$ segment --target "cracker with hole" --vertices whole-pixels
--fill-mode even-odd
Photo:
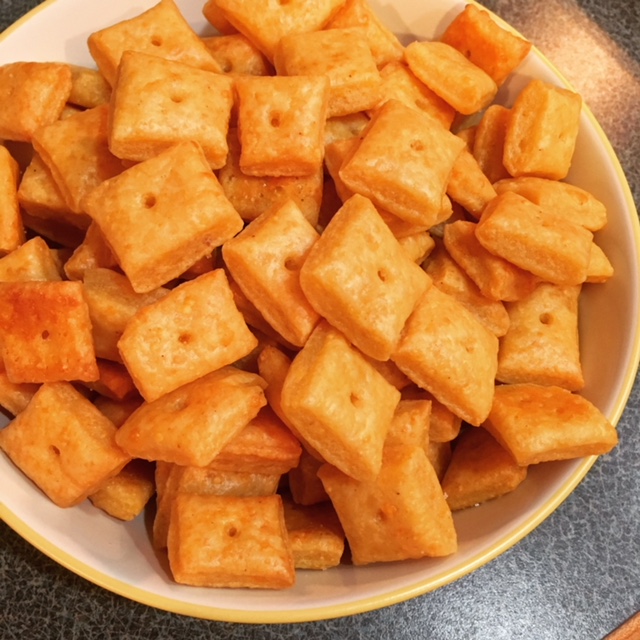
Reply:
[[[323,465],[318,473],[339,517],[351,550],[353,563],[357,565],[429,557],[448,556],[457,550],[457,537],[452,517],[434,469],[421,446],[396,445],[385,447],[380,474],[371,481],[353,479],[331,465]]]
[[[363,134],[360,142],[345,159],[340,169],[340,177],[352,191],[370,198],[376,205],[413,224],[429,227],[440,221],[445,190],[455,161],[464,146],[463,142],[426,113],[421,113],[397,100],[390,100],[377,110]]]
[[[497,85],[489,75],[455,48],[443,42],[433,41],[414,41],[406,47],[404,53],[404,60],[412,72],[433,91],[462,115],[471,115],[489,106],[497,94]]]
[[[450,410],[470,424],[478,425],[485,419],[491,408],[497,367],[498,339],[469,311],[453,297],[432,286],[424,294],[404,327],[400,341],[392,357],[393,361],[415,384],[431,393]]]
[[[91,109],[79,112],[75,115],[38,129],[32,140],[35,151],[39,154],[47,167],[71,211],[79,214],[84,212],[83,200],[90,192],[104,181],[121,173],[124,167],[120,159],[113,155],[108,148],[108,129],[109,105],[102,105]]]
[[[400,394],[362,355],[339,331],[322,321],[316,328],[303,348],[295,357],[284,380],[281,396],[281,405],[287,419],[308,443],[326,460],[350,476],[362,480],[373,480],[380,470],[383,446]]]
[[[430,279],[403,249],[367,198],[356,194],[346,202],[334,216],[317,241],[310,249],[300,271],[300,282],[302,289],[313,308],[348,337],[350,341],[368,356],[382,361],[388,360],[396,345],[405,322],[421,295],[430,285]]]
[[[224,270],[217,269],[190,281],[186,281],[155,302],[142,307],[127,324],[118,343],[119,351],[141,394],[149,402],[199,377],[236,361],[250,353],[259,343],[248,327],[236,306]]]
[[[94,492],[109,478],[118,473],[131,459],[115,442],[116,426],[68,382],[44,383],[35,394],[27,407],[8,425],[0,431],[0,446],[16,465],[58,506],[66,508],[77,505]]]
[[[261,176],[301,176],[313,174],[322,166],[324,143],[324,128],[329,97],[329,79],[324,76],[268,77],[246,76],[235,79],[238,117],[238,134],[241,145],[240,170],[248,175]]]
[[[608,453],[618,442],[618,434],[615,428],[601,411],[586,398],[556,386],[539,385],[534,383],[500,385],[496,387],[494,404],[484,426],[502,446],[510,452],[518,464],[524,466],[552,460],[561,460]]]
[[[123,20],[91,33],[87,40],[89,51],[99,70],[112,87],[115,83],[122,54],[128,50],[137,51],[180,62],[195,67],[219,73],[220,69],[202,41],[182,14],[174,0],[161,0],[157,4],[131,18]]]
[[[381,77],[367,40],[365,30],[360,27],[341,29],[335,28],[304,34],[292,34],[283,37],[277,45],[274,60],[276,70],[279,75],[294,76],[325,76],[329,78],[330,84],[327,117],[337,117],[365,111],[374,107],[379,103],[381,96]]]
[[[503,27],[493,18],[489,12],[473,4],[467,4],[464,8],[447,27],[441,37],[441,41],[453,47],[459,51],[474,64],[484,70],[494,81],[500,87],[510,74],[517,69],[527,56],[532,47],[530,42],[508,29]]]
[[[181,275],[186,269],[240,231],[243,226],[242,219],[226,197],[201,148],[196,142],[188,141],[178,143],[154,157],[131,167],[115,178],[105,181],[91,193],[85,201],[85,209],[100,228],[118,263],[129,279],[135,291],[141,293],[150,291]]]
[[[517,193],[506,192],[498,196],[487,205],[475,229],[476,238],[484,248],[543,280],[562,285],[575,285],[585,282],[594,234],[579,224],[561,217],[540,207]]]
[[[272,589],[282,589],[290,587],[295,583],[295,568],[293,556],[285,525],[281,496],[236,497],[230,496],[201,496],[190,494],[182,494],[177,496],[173,504],[168,533],[168,552],[171,571],[176,582],[196,586]]]
[[[582,106],[582,99],[580,94],[565,88],[559,87],[535,78],[518,95],[511,110],[506,130],[503,157],[504,165],[511,176],[516,177],[530,175],[546,178],[560,180],[566,177],[570,169],[577,140]]]
[[[227,134],[233,101],[232,80],[221,74],[192,67],[182,63],[135,51],[124,51],[120,63],[117,81],[113,90],[109,126],[109,147],[112,153],[121,159],[138,162],[154,157],[179,142],[189,140],[196,141],[202,149],[212,169],[219,169],[225,164],[228,150]]]
[[[93,381],[99,378],[88,308],[81,283],[64,281],[33,281],[29,282],[0,282],[0,330],[2,334],[1,351],[8,377],[14,383],[36,383],[62,381]]]
[[[119,445],[134,457],[149,460],[160,460],[182,465],[204,466],[209,465],[223,447],[249,423],[266,403],[263,391],[266,383],[257,375],[227,366],[200,377],[152,401],[143,403],[124,423],[119,429],[116,438]]]
[[[283,204],[289,200],[293,200],[310,223],[315,226],[317,223],[322,202],[324,177],[323,167],[319,166],[314,172],[303,176],[251,176],[243,172],[240,166],[241,148],[237,129],[231,128],[228,137],[228,152],[226,164],[217,172],[217,176],[227,198],[245,221],[250,221],[273,208]]]
[[[288,34],[297,33],[304,34],[314,32],[323,28],[343,5],[346,0],[307,0],[302,4],[285,0],[216,0],[214,13],[224,19],[245,36],[272,61],[279,41]]]
[[[72,88],[72,74],[68,65],[55,62],[15,62],[0,66],[0,139],[30,142],[35,131],[41,127],[53,123],[59,118],[68,99]]]
[[[545,385],[555,385],[573,391],[580,391],[585,384],[581,363],[578,324],[578,303],[581,290],[581,285],[563,286],[548,283],[541,283],[526,299],[506,304],[510,322],[509,329],[501,339],[498,360],[497,380],[506,383],[520,383],[529,382]]]
[[[311,248],[320,237],[292,200],[283,205],[275,208],[249,223],[242,232],[224,244],[222,254],[226,265],[236,282],[273,328],[290,343],[299,347],[303,346],[319,319],[319,315],[307,300],[300,285],[300,270]]]

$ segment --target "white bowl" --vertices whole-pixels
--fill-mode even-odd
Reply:
[[[86,503],[66,511],[55,506],[1,454],[0,482],[3,487],[0,516],[25,539],[64,566],[104,588],[151,606],[196,617],[239,622],[296,622],[349,615],[394,604],[445,585],[483,565],[516,543],[554,511],[579,483],[596,459],[592,457],[531,467],[528,479],[514,493],[478,507],[454,514],[459,538],[459,551],[451,557],[360,567],[344,566],[324,572],[299,572],[296,587],[285,591],[217,590],[180,586],[171,581],[166,561],[152,551],[147,523],[143,517],[124,525]],[[608,284],[586,286],[582,297],[581,334],[584,371],[587,383],[584,393],[613,423],[617,423],[632,388],[640,356],[640,325],[638,312],[640,261],[640,229],[632,196],[616,156],[588,108],[583,109],[577,147],[569,181],[592,191],[608,207],[609,223],[596,238],[613,263],[616,274]],[[0,44],[0,64],[18,60],[62,60],[93,66],[86,47],[87,36],[94,30],[137,14],[156,3],[152,0],[111,0],[97,3],[84,0],[49,0],[5,33]],[[370,0],[380,17],[405,42],[437,36],[466,2],[452,0],[426,3],[418,0]],[[532,76],[563,85],[567,84],[557,70],[534,48],[527,60],[499,94],[506,105]],[[202,1],[177,0],[187,19],[201,34],[210,30],[201,14]]]

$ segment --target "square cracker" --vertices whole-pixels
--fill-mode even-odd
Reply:
[[[181,63],[134,51],[125,51],[121,58],[117,82],[114,87],[109,126],[109,147],[112,153],[120,158],[134,161],[143,161],[154,156],[180,141],[192,140],[199,143],[212,169],[218,169],[225,164],[228,150],[227,133],[233,101],[232,80],[223,75],[188,66]]]
[[[63,63],[45,62],[16,62],[0,66],[0,139],[30,142],[34,132],[42,126],[55,122],[60,116],[70,94],[72,86],[72,74],[69,66]]]
[[[457,15],[445,30],[442,36],[441,41],[455,48],[463,54],[473,63],[485,71],[499,87],[506,79],[522,62],[528,54],[532,47],[531,43],[511,31],[500,26],[491,16],[488,12],[473,4],[467,4],[463,10]]]
[[[360,481],[349,477],[331,465],[323,465],[318,473],[339,517],[349,544],[354,564],[360,565],[425,557],[438,557],[453,554],[457,549],[457,537],[452,517],[437,476],[422,447],[407,445],[386,446],[379,476],[371,481]]]
[[[314,309],[348,337],[351,342],[367,355],[378,360],[388,360],[398,341],[404,324],[420,297],[430,285],[430,279],[404,250],[368,199],[358,194],[350,198],[333,217],[318,240],[311,248],[300,270],[300,282],[302,289]]]
[[[254,75],[258,76],[273,75],[274,70],[271,64],[260,50],[255,47],[245,36],[239,33],[233,33],[225,35],[206,36],[202,39],[207,48],[219,65],[223,73],[231,76],[244,75]]]
[[[403,372],[416,384],[426,390],[458,416],[473,425],[479,425],[487,417],[492,404],[497,366],[498,340],[475,316],[453,297],[432,286],[425,292],[405,326],[401,339],[392,359]]]
[[[186,20],[174,0],[161,0],[156,5],[132,18],[123,20],[90,34],[87,41],[90,53],[102,74],[111,86],[115,84],[121,56],[125,50],[140,51],[210,71],[221,72],[220,68],[213,58],[200,38]]]
[[[271,210],[248,224],[242,232],[225,243],[222,252],[224,260],[235,281],[272,327],[286,340],[296,346],[303,346],[319,319],[319,315],[306,298],[300,285],[300,269],[310,249],[320,236],[292,200],[284,204]]]
[[[383,445],[401,393],[387,381],[339,331],[322,321],[316,328],[303,348],[294,359],[289,368],[281,392],[281,407],[287,419],[321,457],[351,477],[361,480],[373,480],[377,475],[381,467]]]
[[[29,282],[0,282],[0,331],[2,335],[1,350],[8,377],[14,383],[26,382],[87,381],[97,380],[99,376],[96,360],[89,312],[81,283],[65,281],[33,281]]]
[[[519,94],[511,110],[506,129],[503,156],[504,165],[512,177],[528,175],[560,180],[566,177],[570,169],[577,139],[582,108],[582,99],[579,93],[534,78]]]
[[[25,232],[21,216],[18,195],[18,183],[20,179],[20,169],[18,164],[6,147],[0,145],[0,255],[10,252],[18,248],[25,241]]]
[[[230,440],[241,431],[266,403],[263,391],[265,383],[258,375],[242,371],[230,365],[204,375],[168,392],[164,395],[141,405],[121,426],[116,437],[118,444],[136,458],[169,462],[186,466],[192,465],[202,467],[208,465]]]
[[[28,281],[53,281],[62,279],[60,269],[52,251],[42,237],[35,236],[22,244],[15,250],[0,259],[0,280],[5,282]]]
[[[430,227],[439,221],[447,183],[455,161],[465,143],[446,129],[435,119],[396,100],[390,100],[378,109],[363,132],[361,140],[345,159],[339,173],[346,186],[355,192],[368,197],[378,206],[413,224]]]
[[[224,270],[217,269],[173,289],[161,299],[140,309],[128,323],[118,343],[120,354],[142,396],[149,402],[168,392],[201,376],[234,362],[250,353],[259,343],[248,327],[236,306]]]
[[[144,292],[150,291],[179,276],[189,267],[242,229],[243,221],[226,197],[197,142],[188,141],[178,143],[155,157],[133,166],[115,178],[103,182],[84,202],[86,211],[96,221],[122,269],[128,277],[135,291]]]
[[[46,165],[71,211],[78,214],[84,212],[82,201],[87,194],[104,181],[122,172],[124,168],[121,160],[110,152],[108,146],[108,129],[109,105],[101,105],[38,129],[32,140],[34,148]]]
[[[381,99],[381,78],[366,38],[366,32],[361,26],[343,29],[335,28],[311,33],[286,35],[282,38],[277,46],[274,61],[278,74],[292,76],[307,76],[324,75],[330,79],[329,99],[327,113],[328,117],[342,116],[372,109]]]
[[[553,211],[543,209],[524,197],[514,192],[507,191],[493,199],[484,210],[475,230],[476,239],[488,251],[533,274],[542,280],[562,285],[582,284],[585,280],[593,241],[593,233],[573,221],[564,219]]]
[[[68,382],[44,383],[33,397],[29,404],[7,427],[0,431],[0,446],[20,469],[59,507],[69,507],[78,504],[95,491],[109,478],[117,473],[132,459],[115,444],[116,426]]]
[[[509,451],[519,465],[535,464],[546,461],[568,459],[591,455],[601,455],[609,452],[619,441],[616,429],[594,404],[582,396],[556,386],[539,385],[530,383],[500,385],[496,387],[493,407],[484,425],[499,443]]]
[[[532,382],[537,384],[554,385],[576,392],[584,387],[584,379],[581,366],[578,323],[578,302],[581,290],[581,285],[561,286],[542,282],[530,295],[522,300],[505,304],[510,320],[509,329],[501,339],[498,360],[497,380],[506,383]]]
[[[277,0],[216,0],[217,13],[244,35],[267,56],[268,60],[273,60],[275,49],[281,38],[290,33],[308,33],[322,29],[342,6],[346,0],[307,0],[302,3]]]
[[[478,112],[487,107],[495,98],[498,88],[493,79],[455,48],[443,42],[429,41],[416,41],[405,47],[404,59],[413,73],[432,90],[461,114],[470,115]]]
[[[329,94],[329,79],[324,76],[268,77],[246,76],[236,79],[235,88],[238,101],[238,134],[241,145],[240,168],[245,174],[257,176],[301,176],[313,174],[322,166],[324,143],[324,130]]]
[[[281,589],[293,586],[295,582],[295,570],[293,554],[286,530],[282,501],[279,495],[250,497],[220,496],[202,496],[191,494],[179,494],[173,504],[168,533],[168,546],[169,562],[174,579],[179,583],[197,586],[274,589]]]

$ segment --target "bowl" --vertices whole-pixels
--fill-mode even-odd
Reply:
[[[3,487],[0,516],[26,540],[66,568],[108,590],[147,605],[185,615],[217,620],[248,623],[297,622],[339,617],[381,608],[432,591],[475,570],[518,542],[551,514],[582,480],[597,458],[591,457],[531,466],[527,480],[513,493],[480,506],[455,513],[454,517],[459,539],[459,552],[449,557],[356,567],[346,565],[324,572],[299,572],[296,587],[283,591],[221,590],[181,586],[172,581],[166,559],[154,552],[150,543],[148,515],[126,524],[111,518],[87,502],[70,509],[60,509],[48,500],[4,455],[0,455],[0,476]],[[640,228],[632,195],[613,149],[587,106],[581,116],[578,141],[568,181],[589,190],[608,207],[609,223],[596,237],[614,266],[615,276],[605,285],[585,285],[581,301],[581,348],[586,385],[583,392],[615,425],[619,420],[634,382],[640,356],[640,324],[638,310],[640,286]],[[112,0],[93,4],[82,0],[49,0],[6,31],[0,42],[0,64],[20,60],[63,60],[93,67],[86,45],[87,36],[94,30],[135,15],[155,4],[153,0]],[[371,0],[371,6],[404,43],[437,36],[466,3],[452,0],[428,3],[417,0]],[[568,87],[560,72],[534,47],[526,61],[501,89],[498,100],[507,106],[531,77]],[[177,1],[187,20],[202,34],[213,32],[201,15],[201,2]],[[0,416],[0,427],[8,421]]]

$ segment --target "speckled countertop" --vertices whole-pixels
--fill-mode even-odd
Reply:
[[[475,640],[598,640],[640,609],[640,382],[636,383],[619,425],[621,444],[610,455],[600,458],[572,495],[543,523],[515,547],[471,574],[434,592],[385,609],[341,619],[295,625],[252,626],[199,620],[159,611],[107,592],[55,564],[0,522],[0,639],[58,638],[68,640],[139,638],[295,638]],[[640,2],[616,0],[487,0],[485,4],[532,40],[580,91],[608,136],[620,160],[637,203],[640,194]],[[0,31],[36,5],[36,0],[0,0]]]

